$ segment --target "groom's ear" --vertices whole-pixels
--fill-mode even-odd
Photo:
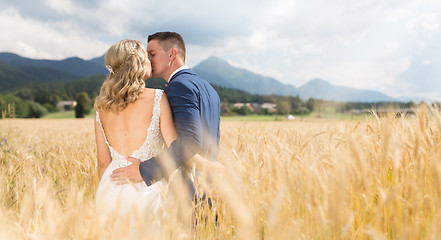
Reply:
[[[177,50],[176,48],[172,48],[170,51],[170,60],[173,61],[175,60],[178,54]]]

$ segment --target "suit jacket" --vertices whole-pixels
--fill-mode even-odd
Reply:
[[[143,179],[148,186],[160,179],[166,176],[165,172],[158,160],[165,154],[170,155],[178,168],[183,166],[183,164],[197,153],[206,158],[213,161],[217,161],[219,138],[220,140],[220,100],[218,94],[208,82],[197,76],[195,72],[190,69],[183,69],[176,73],[170,80],[165,90],[172,111],[177,133],[177,139],[171,143],[166,153],[162,153],[158,156],[140,163],[140,172]],[[189,178],[184,167],[181,174],[189,189],[191,197],[195,197],[195,190],[193,185]]]

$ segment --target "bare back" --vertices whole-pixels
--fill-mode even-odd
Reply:
[[[155,90],[153,89],[146,88],[139,96],[137,100],[127,105],[123,110],[116,112],[100,112],[100,119],[108,141],[111,146],[123,156],[129,156],[141,147],[146,139],[147,135],[147,130],[150,126],[153,114],[154,99],[155,95]]]

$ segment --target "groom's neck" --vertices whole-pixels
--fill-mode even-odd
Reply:
[[[173,75],[171,74],[181,67],[185,65],[186,64],[182,61],[180,60],[178,61],[173,61],[172,65],[170,66],[169,70],[165,79],[168,82],[170,80],[170,76]]]

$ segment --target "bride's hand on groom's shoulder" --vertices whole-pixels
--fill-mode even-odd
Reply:
[[[110,176],[111,180],[117,184],[118,185],[126,184],[131,182],[134,183],[142,182],[143,180],[140,173],[139,168],[140,163],[141,161],[135,158],[129,157],[125,158],[131,162],[132,162],[132,164],[128,166],[119,168],[114,170]]]

